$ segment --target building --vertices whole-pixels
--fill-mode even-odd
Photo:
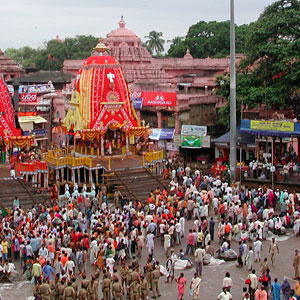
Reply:
[[[65,116],[66,107],[65,106],[65,96],[62,92],[75,76],[71,74],[60,71],[41,71],[29,74],[24,74],[13,81],[14,91],[15,89],[14,102],[15,107],[19,114],[19,121],[25,135],[29,135],[34,134],[38,145],[42,147],[47,147],[52,139],[52,128],[61,124]],[[64,138],[63,134],[60,138]]]
[[[216,126],[216,111],[217,107],[224,104],[224,100],[216,95],[215,90],[215,76],[223,74],[229,67],[230,63],[230,58],[216,58],[194,59],[187,49],[186,55],[182,58],[158,58],[152,57],[148,50],[143,46],[140,38],[132,31],[125,27],[126,23],[122,17],[119,23],[119,27],[108,34],[104,41],[110,50],[111,55],[119,61],[122,67],[124,74],[134,98],[140,97],[136,94],[140,92],[153,93],[151,97],[169,97],[172,93],[176,93],[176,104],[172,106],[162,105],[149,105],[135,106],[138,116],[153,128],[175,128],[175,132],[179,133],[182,124],[199,125],[204,125],[208,127],[208,134],[213,134],[217,133]],[[84,60],[65,60],[63,70],[75,74],[82,68]]]
[[[14,79],[19,77],[23,74],[24,70],[12,59],[4,55],[0,48],[0,78],[1,78],[5,81],[13,80]]]

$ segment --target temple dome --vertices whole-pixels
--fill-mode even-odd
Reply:
[[[105,40],[106,44],[110,44],[111,42],[114,44],[124,42],[129,43],[127,42],[132,43],[141,44],[141,40],[133,31],[128,29],[125,27],[126,23],[123,18],[123,16],[122,15],[121,19],[118,24],[119,24],[119,28],[110,32],[107,36]]]

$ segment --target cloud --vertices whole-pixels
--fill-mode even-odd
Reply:
[[[1,38],[0,48],[4,50],[9,47],[17,48],[26,45],[34,47],[42,47],[44,42],[58,35],[62,38],[74,36],[78,34],[90,34],[104,37],[112,30],[117,28],[119,19],[123,15],[129,29],[133,30],[142,40],[152,29],[163,32],[165,40],[171,39],[176,36],[184,36],[191,25],[202,20],[206,21],[215,20],[220,21],[229,19],[229,6],[230,0],[190,0],[186,1],[172,0],[114,0],[110,1],[96,0],[25,0],[5,1],[1,8],[0,28]],[[256,20],[265,7],[275,1],[267,0],[235,0],[236,23],[241,24],[248,23]]]

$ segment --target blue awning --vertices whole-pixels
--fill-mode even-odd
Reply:
[[[172,140],[174,136],[175,129],[173,128],[152,128],[151,131],[152,131],[150,135],[149,136],[150,139],[155,140]]]
[[[248,120],[244,119],[246,120],[241,120],[241,125],[240,132],[243,134],[248,134],[265,136],[286,137],[296,136],[300,136],[300,123],[290,121],[290,122],[278,120],[265,121],[253,120]],[[261,122],[262,124],[263,125],[267,125],[263,123],[271,123],[272,126],[269,126],[270,130],[265,128],[268,128],[268,126],[262,126],[262,129],[259,129],[259,126],[251,126],[251,122]],[[293,130],[287,127],[290,127],[288,126],[284,126],[286,125],[292,125],[293,129]],[[276,126],[278,127],[278,130],[275,130]],[[288,128],[287,131],[283,128]]]
[[[131,98],[132,104],[133,102],[133,107],[136,109],[141,109],[143,105],[143,98]]]

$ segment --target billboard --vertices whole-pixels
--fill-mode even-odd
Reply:
[[[189,125],[182,125],[181,132],[181,134],[186,136],[190,135],[195,136],[206,136],[207,134],[207,126],[203,126]]]

